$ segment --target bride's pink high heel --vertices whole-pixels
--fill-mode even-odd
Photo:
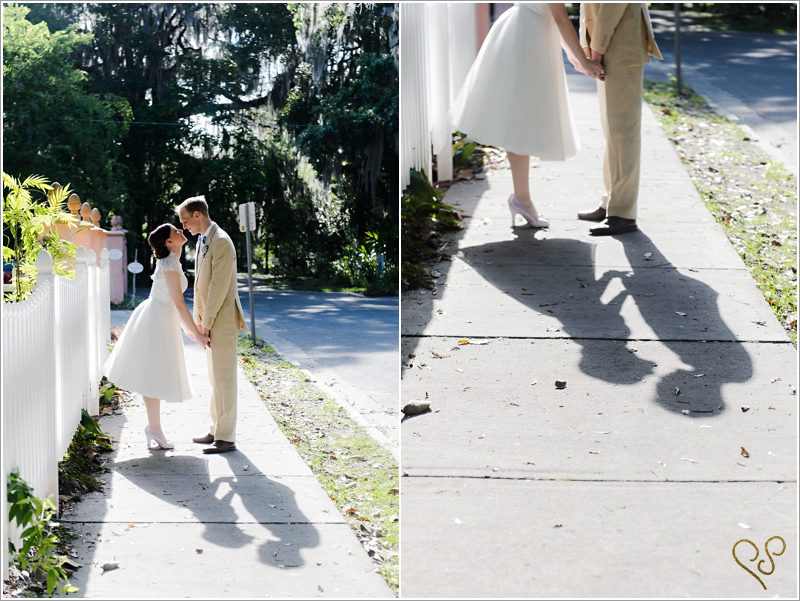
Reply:
[[[511,214],[512,222],[512,227],[515,227],[514,219],[516,214],[521,215],[531,227],[538,228],[546,228],[550,225],[548,220],[541,218],[535,218],[525,209],[517,198],[512,194],[508,198],[508,203]]]
[[[149,426],[146,426],[144,431],[147,441],[147,446],[149,450],[151,447],[151,441],[156,442],[160,448],[165,449],[174,449],[175,447],[172,442],[161,439]]]

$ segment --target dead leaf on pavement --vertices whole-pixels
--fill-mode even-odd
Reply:
[[[415,415],[420,414],[430,409],[430,401],[422,401],[416,400],[408,403],[402,408],[402,412],[406,415]]]
[[[741,447],[741,455],[746,458],[749,458],[750,456],[750,455],[747,450],[743,447]]]
[[[562,381],[556,380],[555,383],[555,388],[558,389],[565,389],[567,385],[567,381]]]

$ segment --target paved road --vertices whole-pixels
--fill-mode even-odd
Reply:
[[[354,294],[305,291],[278,291],[257,287],[254,297],[257,335],[275,348],[286,358],[309,370],[324,389],[355,409],[390,440],[396,443],[399,389],[399,297],[369,298]],[[246,277],[240,277],[240,297],[249,326],[249,302]],[[191,302],[191,290],[187,290],[187,302]]]
[[[782,159],[787,168],[797,172],[797,36],[793,34],[770,34],[754,32],[719,31],[702,31],[701,20],[684,15],[682,23],[681,44],[682,68],[687,83],[721,108],[729,117],[733,115],[753,129],[767,146],[772,148],[776,157]],[[651,11],[656,38],[665,60],[661,67],[674,74],[674,19],[671,11]],[[652,78],[659,66],[651,63],[646,70],[646,76]]]

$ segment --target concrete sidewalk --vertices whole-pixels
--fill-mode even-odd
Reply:
[[[419,290],[402,296],[402,354],[406,363],[401,388],[403,402],[429,397],[433,412],[405,419],[402,426],[402,597],[795,597],[797,593],[797,440],[796,351],[725,236],[707,209],[649,108],[644,106],[639,232],[612,238],[589,237],[590,224],[576,220],[576,211],[597,207],[602,189],[603,142],[594,83],[578,75],[568,75],[572,105],[584,149],[567,162],[546,162],[531,170],[533,201],[551,221],[550,230],[511,229],[506,199],[511,190],[510,170],[494,171],[485,180],[454,184],[443,200],[472,215],[447,249],[456,259],[438,264],[437,292]],[[768,590],[734,561],[731,548],[743,537],[758,545],[768,570],[763,544],[775,535],[788,543],[771,576],[756,572],[751,546],[740,545],[737,557],[760,576]],[[782,550],[776,539],[768,547],[773,556]],[[463,337],[482,344],[457,345]],[[566,381],[566,389],[555,389],[555,380]]]
[[[81,589],[76,596],[100,598],[204,598],[328,597],[393,598],[392,592],[333,503],[289,441],[282,434],[253,387],[239,369],[239,410],[236,451],[219,455],[203,455],[203,446],[192,443],[191,439],[208,431],[210,388],[204,350],[185,339],[187,360],[196,395],[190,402],[162,404],[162,425],[176,447],[173,451],[147,450],[143,431],[147,421],[143,403],[101,421],[104,430],[119,441],[107,465],[113,472],[104,475],[105,493],[93,493],[61,517],[82,535],[76,545],[82,566],[71,581]],[[103,573],[101,566],[108,561],[119,562],[119,569]],[[115,312],[115,326],[125,322],[130,312]]]

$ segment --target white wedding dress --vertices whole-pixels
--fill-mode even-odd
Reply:
[[[482,144],[500,147],[517,154],[536,156],[543,160],[563,160],[575,155],[580,147],[571,112],[558,28],[547,4],[517,3],[497,20],[490,30],[459,94],[447,116],[456,129]]]
[[[181,290],[186,291],[188,282],[182,270],[179,259],[175,254],[171,254],[157,261],[150,296],[134,310],[112,352],[103,367],[103,372],[111,383],[123,389],[150,397],[175,402],[191,399],[193,394],[184,354],[184,348],[178,311],[168,289],[165,275],[166,271],[176,271],[180,274]]]

